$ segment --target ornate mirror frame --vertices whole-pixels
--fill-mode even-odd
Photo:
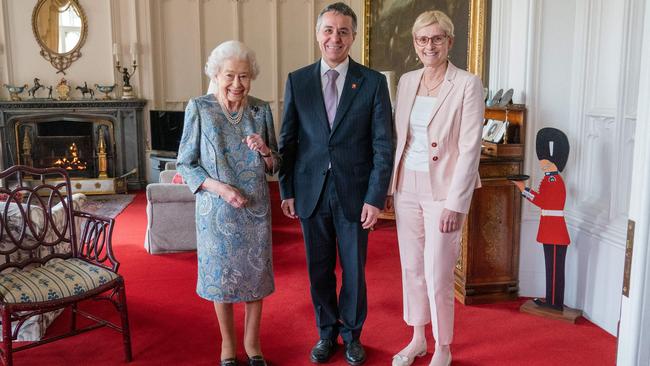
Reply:
[[[38,15],[41,8],[51,0],[38,0],[38,2],[35,6],[32,15],[32,29],[35,37],[41,49],[40,55],[48,61],[58,70],[57,73],[63,73],[65,76],[65,70],[75,61],[81,57],[81,53],[80,50],[83,46],[87,37],[88,28],[88,24],[86,15],[78,0],[69,0],[77,8],[82,22],[80,38],[75,47],[71,50],[65,53],[59,53],[52,50],[44,43],[39,34],[38,25]]]

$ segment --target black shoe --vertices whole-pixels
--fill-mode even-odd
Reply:
[[[539,298],[534,298],[533,301],[536,305],[542,307],[552,309],[561,312],[563,311],[563,305],[558,305],[548,304],[546,301]]]
[[[264,358],[260,355],[256,355],[248,358],[248,365],[251,366],[267,366],[267,364]]]
[[[310,356],[311,362],[316,363],[326,363],[332,356],[335,352],[338,344],[334,341],[325,339],[320,339],[312,349]]]
[[[235,358],[229,358],[220,361],[220,366],[237,366],[237,362]]]
[[[366,359],[366,354],[364,349],[362,345],[359,340],[354,340],[345,344],[345,357],[348,364],[355,366],[360,365],[364,363]]]

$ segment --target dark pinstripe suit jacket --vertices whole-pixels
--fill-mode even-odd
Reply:
[[[286,82],[283,123],[281,129],[279,148],[283,163],[279,172],[281,199],[295,198],[295,209],[299,217],[309,217],[314,211],[323,187],[328,167],[331,161],[331,173],[346,218],[351,221],[359,221],[362,207],[364,202],[379,208],[383,207],[391,172],[393,161],[391,106],[385,76],[350,60],[349,67],[333,125],[330,130],[323,98],[320,71],[320,61],[289,74]]]

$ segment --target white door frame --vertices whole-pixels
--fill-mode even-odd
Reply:
[[[634,240],[630,281],[629,297],[622,296],[621,315],[618,341],[617,366],[650,366],[650,360],[650,181],[650,102],[650,70],[647,66],[650,62],[650,4],[646,0],[645,7],[644,26],[642,42],[643,48],[640,62],[641,68],[637,109],[637,119],[635,135],[634,162],[631,190],[632,194],[630,203],[629,218],[635,222]]]

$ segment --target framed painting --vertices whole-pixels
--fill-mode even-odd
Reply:
[[[488,0],[364,0],[364,31],[362,56],[365,65],[379,71],[393,71],[397,80],[404,73],[422,67],[418,60],[413,46],[412,33],[412,26],[418,15],[427,10],[441,10],[450,17],[454,25],[455,40],[450,53],[450,61],[458,67],[469,71],[480,76],[487,85],[486,58],[487,48]]]

